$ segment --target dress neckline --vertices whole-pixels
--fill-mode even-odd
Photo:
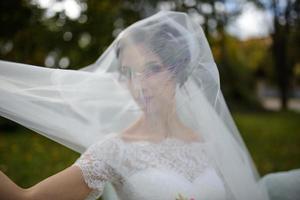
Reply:
[[[184,146],[188,145],[195,146],[195,145],[199,146],[203,146],[207,144],[207,142],[199,141],[200,140],[192,141],[185,141],[181,139],[173,137],[169,137],[159,141],[140,140],[133,140],[131,141],[122,139],[120,135],[116,133],[114,137],[115,139],[124,144],[147,146],[158,146],[163,144],[168,145]]]

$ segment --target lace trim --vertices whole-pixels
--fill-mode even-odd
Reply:
[[[123,161],[120,167],[122,172],[128,176],[130,176],[139,171],[144,170],[148,168],[163,168],[173,170],[187,178],[191,183],[210,165],[209,160],[205,151],[205,147],[207,143],[195,141],[189,142],[174,138],[168,138],[163,140],[159,142],[141,141],[127,142],[120,138],[121,137],[116,137],[115,140],[120,146],[124,146],[124,156]]]
[[[90,187],[88,188],[92,188],[93,189],[88,195],[85,199],[86,200],[94,200],[98,198],[102,195],[103,191],[102,189],[98,189],[103,187],[99,186],[95,187],[95,184],[91,180],[88,175],[88,171],[86,169],[81,163],[77,162],[72,165],[77,166],[80,168],[84,178],[85,183]]]
[[[93,144],[78,158],[74,164],[80,167],[85,181],[90,188],[94,189],[88,196],[89,199],[96,199],[102,195],[105,183],[108,181],[112,182],[117,186],[122,186],[126,178],[142,170],[150,168],[165,169],[172,170],[182,175],[192,182],[209,166],[209,161],[205,151],[206,143],[196,141],[188,142],[174,138],[168,138],[159,142],[139,141],[128,142],[119,137],[116,133],[108,136],[108,138]]]
[[[118,140],[118,141],[128,145],[130,144],[133,145],[158,145],[169,144],[178,146],[187,145],[191,145],[204,146],[208,144],[206,142],[194,141],[189,141],[191,142],[184,141],[180,139],[173,137],[169,137],[162,140],[158,142],[153,142],[145,140],[138,140],[130,142],[128,142],[124,140],[120,137],[119,136],[115,136],[114,139]]]
[[[113,160],[114,156],[114,152],[117,152],[117,146],[109,143],[108,144],[108,140],[104,140],[93,144],[79,157],[73,165],[78,166],[81,170],[85,182],[89,188],[93,189],[86,199],[95,199],[99,198],[102,194],[104,189],[104,186],[107,181],[112,181],[119,176],[113,168],[109,164]],[[108,147],[109,144],[109,149]]]

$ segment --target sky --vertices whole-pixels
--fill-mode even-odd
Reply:
[[[227,30],[230,33],[236,36],[242,40],[246,40],[250,38],[260,37],[264,37],[269,35],[269,34],[272,29],[272,14],[268,12],[260,10],[252,3],[247,3],[244,7],[242,13],[237,19],[236,21],[230,24]]]
[[[263,37],[268,36],[270,31],[272,28],[272,14],[265,11],[260,10],[252,3],[246,3],[243,8],[241,15],[233,22],[228,25],[227,30],[231,35],[233,35],[242,40],[246,40],[250,38]],[[53,16],[57,12],[65,11],[66,15],[71,19],[78,19],[83,9],[87,9],[85,4],[78,4],[76,0],[65,0],[61,1],[51,0],[32,0],[32,3],[37,5],[37,6],[46,10],[45,16],[49,17]],[[162,5],[161,9],[172,9],[172,5]],[[193,15],[196,19],[201,21],[201,17]],[[187,0],[187,2],[192,3],[195,1],[193,0]],[[205,6],[203,8],[209,11],[209,7]]]

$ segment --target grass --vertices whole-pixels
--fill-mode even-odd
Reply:
[[[46,138],[27,129],[23,128],[18,131],[19,132],[0,133],[0,170],[2,171],[20,186],[25,187],[29,187],[50,176],[62,170],[70,165],[75,161],[79,154],[65,147]]]
[[[286,112],[274,112],[252,113],[234,113],[233,115],[244,140],[254,160],[261,175],[263,175],[271,172],[284,171],[296,168],[300,168],[300,113],[290,111]]]
[[[233,116],[249,150],[261,175],[272,172],[289,170],[296,168],[300,168],[300,113],[290,112],[277,112],[233,113]],[[71,165],[79,156],[79,154],[63,146],[18,125],[17,131],[4,132],[3,130],[0,130],[0,170],[6,174],[17,184],[22,187],[29,187],[58,172]]]

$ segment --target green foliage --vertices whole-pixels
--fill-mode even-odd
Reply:
[[[114,28],[113,23],[118,17],[121,5],[120,1],[114,1],[114,5],[108,0],[95,1],[95,0],[86,2],[87,9],[80,14],[86,18],[85,22],[80,22],[81,18],[74,20],[67,17],[64,12],[57,13],[51,18],[44,17],[45,11],[29,3],[29,1],[22,1],[12,0],[11,3],[1,2],[0,17],[2,23],[7,25],[6,30],[1,30],[0,39],[0,47],[4,48],[8,44],[12,44],[13,47],[11,51],[0,53],[0,59],[8,60],[30,64],[45,66],[45,58],[51,53],[54,55],[55,63],[53,67],[58,68],[59,60],[63,57],[67,57],[70,61],[70,68],[76,69],[92,63],[102,54],[105,48],[110,44],[113,39],[112,33]],[[82,37],[86,37],[88,41],[85,45],[80,45],[80,41]],[[67,33],[71,35],[68,40],[63,36]],[[15,19],[19,23],[14,23]],[[13,18],[7,16],[15,16]]]
[[[46,178],[52,174],[54,174],[62,170],[73,163],[79,154],[63,146],[24,128],[20,128],[17,132],[9,132],[3,133],[1,130],[0,137],[0,161],[1,159],[0,170],[7,174],[10,178],[21,186],[26,188],[31,186]]]
[[[213,51],[216,59],[220,73],[221,84],[221,88],[228,103],[230,108],[236,110],[241,109],[250,110],[257,109],[261,109],[261,106],[257,99],[256,92],[256,79],[255,75],[256,69],[264,61],[267,56],[265,52],[268,47],[264,41],[256,40],[243,42],[236,39],[225,34],[226,39],[225,40],[226,45],[222,49],[218,49],[218,46],[221,46],[218,41],[214,43]],[[221,50],[222,52],[218,52]]]
[[[284,171],[296,168],[300,168],[300,153],[299,149],[300,143],[300,127],[299,123],[300,119],[300,114],[295,112],[288,111],[286,112],[264,112],[258,113],[254,112],[250,113],[234,113],[234,117],[236,120],[237,125],[241,133],[258,168],[259,172],[263,175],[271,172]]]

